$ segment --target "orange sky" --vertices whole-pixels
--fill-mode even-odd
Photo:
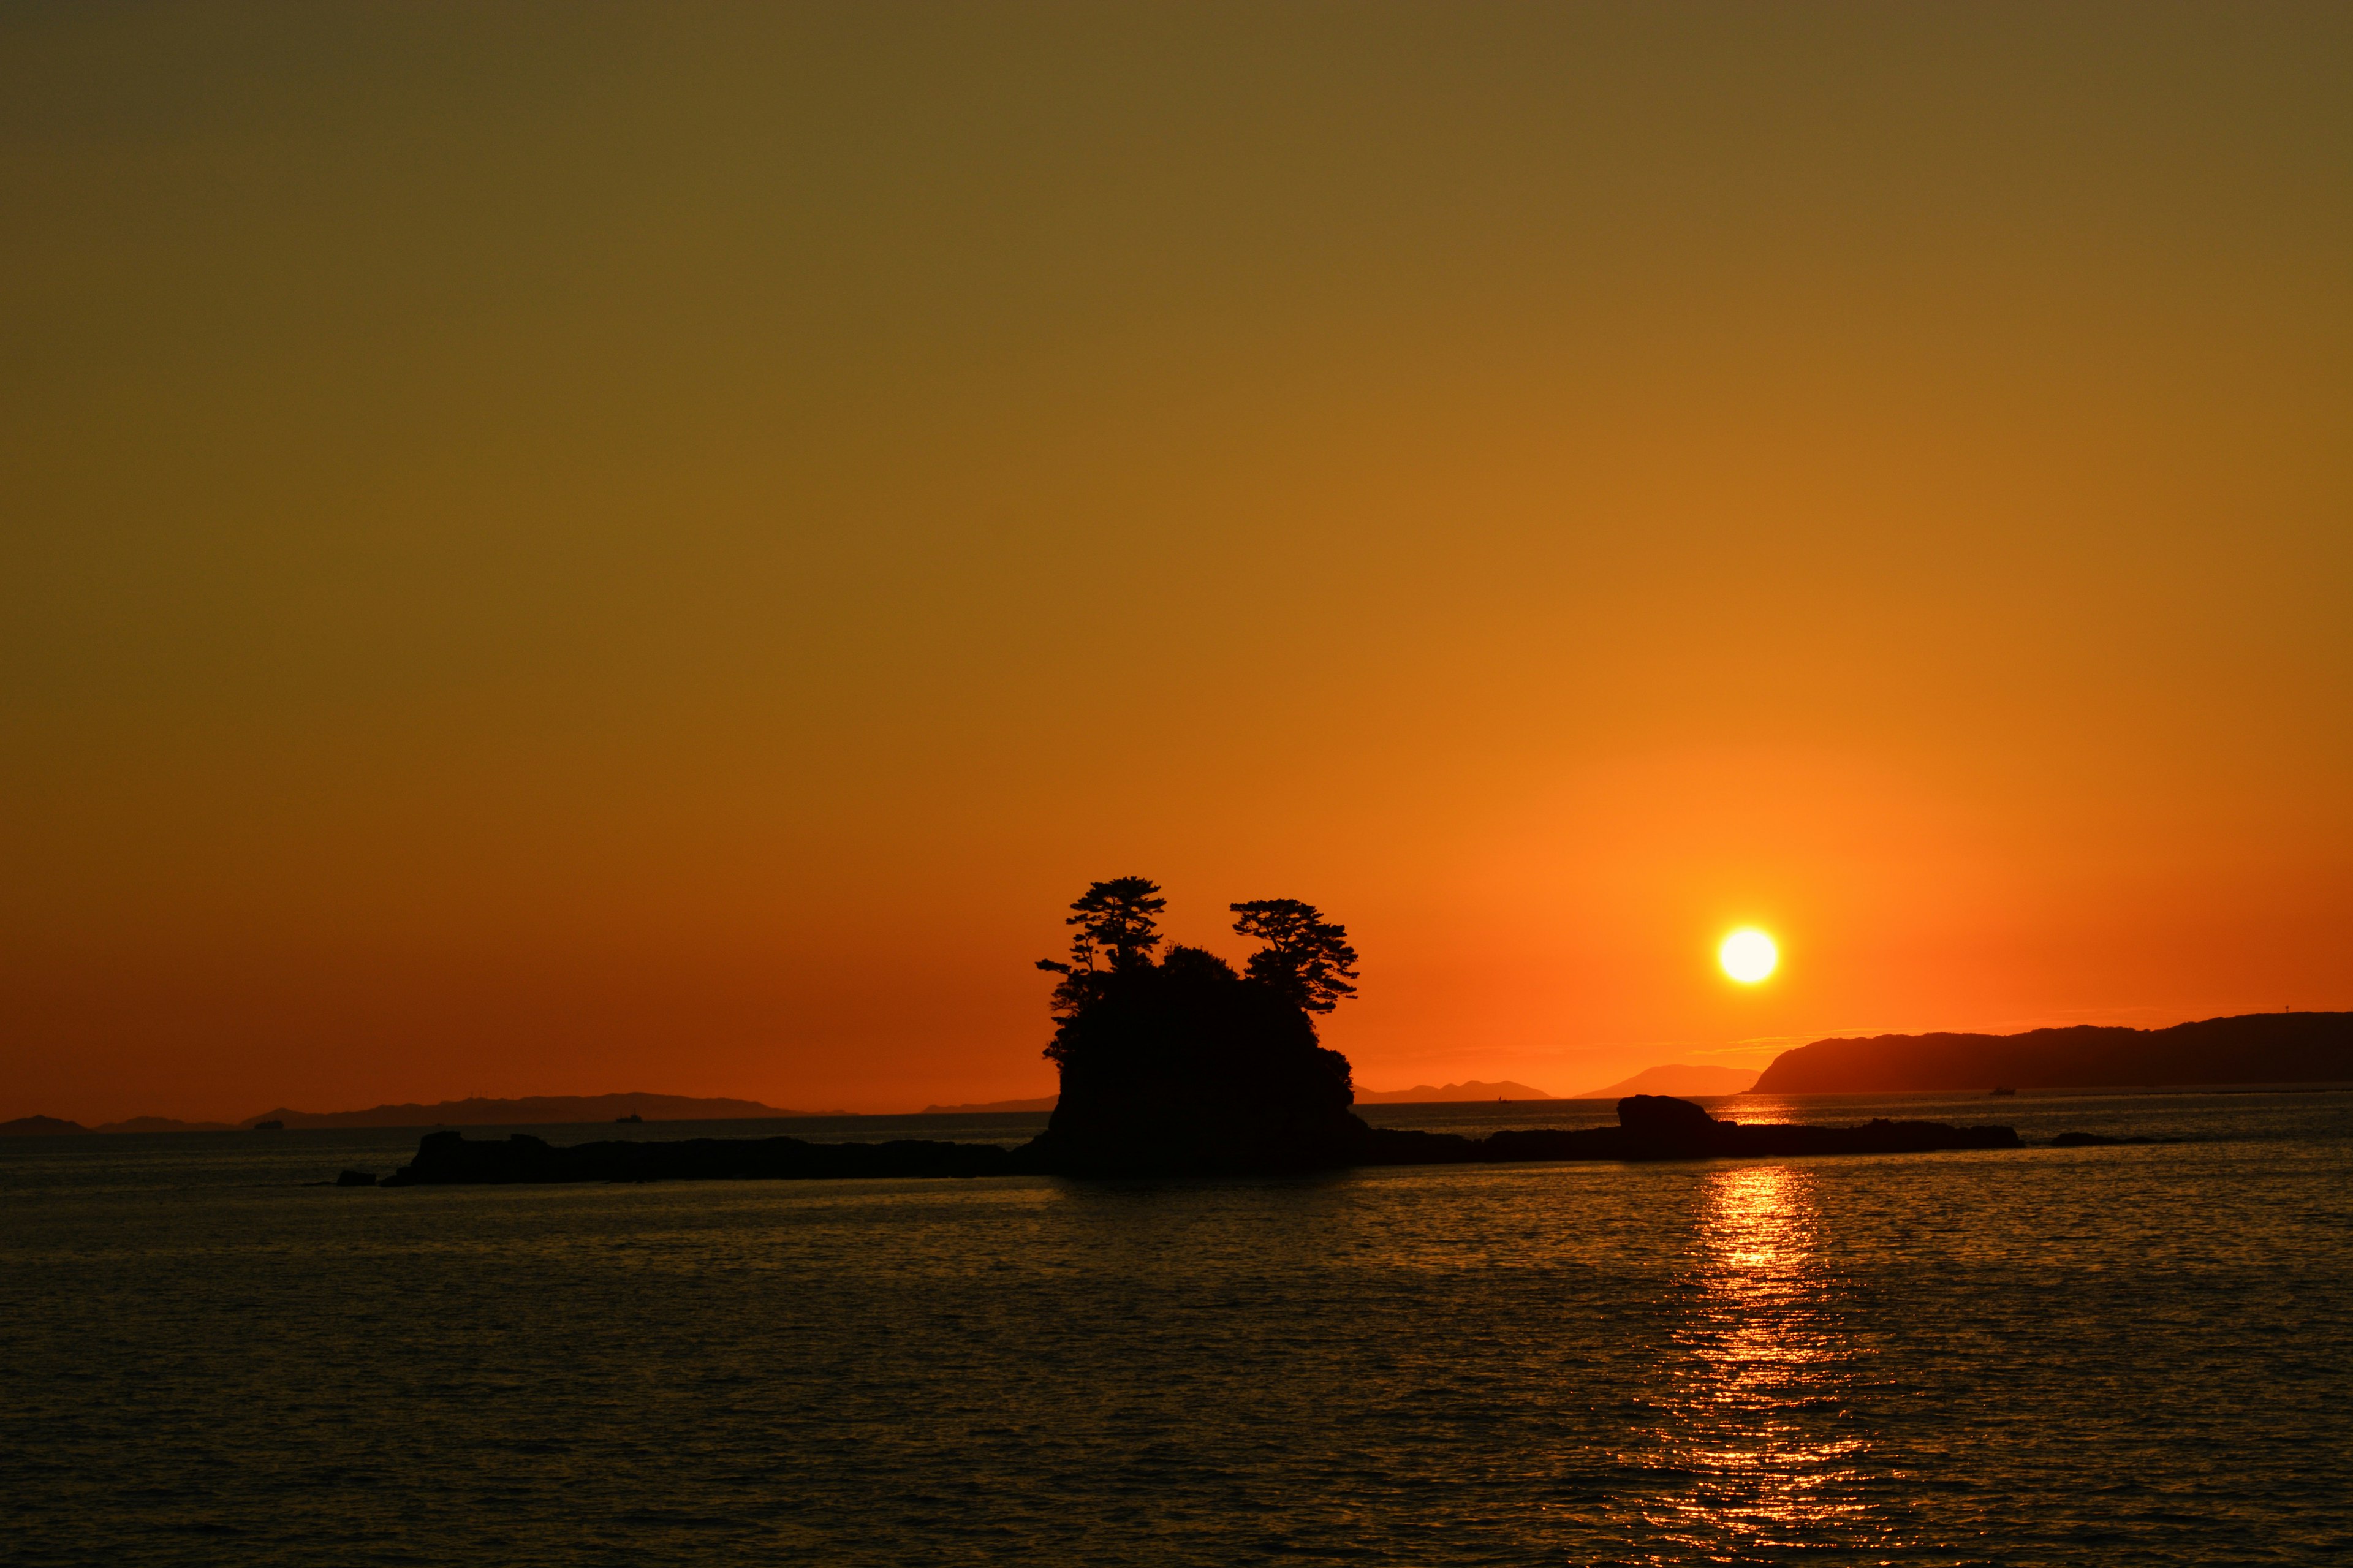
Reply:
[[[1050,1091],[1041,956],[1087,879],[1138,871],[1167,885],[1175,935],[1224,949],[1228,901],[1296,895],[1345,920],[1365,957],[1363,994],[1328,1026],[1367,1087],[1506,1076],[1567,1093],[1661,1061],[1750,1062],[1825,1032],[2176,1019],[2353,996],[2353,13],[2341,6],[909,6],[828,8],[10,7],[0,25],[0,1115],[220,1117],[467,1095],[653,1089],[878,1110]],[[1781,975],[1740,992],[1713,968],[1715,941],[1743,921],[1781,939]]]

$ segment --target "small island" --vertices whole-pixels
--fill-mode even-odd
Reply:
[[[382,1186],[728,1178],[963,1177],[1010,1174],[1102,1177],[1282,1174],[1359,1166],[1571,1161],[1639,1161],[2021,1148],[2012,1128],[1877,1120],[1852,1128],[1734,1123],[1684,1100],[1640,1093],[1620,1100],[1617,1127],[1498,1131],[1485,1138],[1371,1127],[1356,1115],[1349,1060],[1321,1043],[1316,1021],[1356,995],[1358,956],[1343,926],[1300,900],[1271,899],[1229,905],[1235,932],[1261,943],[1240,970],[1202,948],[1163,945],[1156,923],[1166,901],[1148,879],[1129,877],[1096,882],[1071,906],[1069,954],[1038,963],[1059,977],[1050,999],[1056,1031],[1044,1054],[1060,1068],[1061,1091],[1046,1131],[1022,1147],[927,1141],[820,1144],[792,1138],[601,1142],[559,1148],[529,1134],[471,1142],[453,1129],[426,1135],[414,1160]]]

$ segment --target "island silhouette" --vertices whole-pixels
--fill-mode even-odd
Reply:
[[[1156,883],[1134,876],[1095,882],[1071,907],[1069,955],[1038,963],[1058,976],[1050,1002],[1056,1030],[1044,1054],[1060,1071],[1060,1090],[1046,1130],[1023,1147],[928,1141],[821,1144],[791,1138],[605,1142],[559,1148],[531,1135],[472,1142],[455,1130],[432,1132],[385,1185],[735,1177],[964,1176],[1029,1173],[1098,1177],[1282,1174],[1362,1165],[1888,1152],[2021,1147],[2012,1128],[1876,1120],[1856,1128],[1743,1124],[1716,1119],[1691,1101],[1640,1093],[1620,1100],[1617,1127],[1498,1131],[1485,1138],[1371,1127],[1356,1115],[1349,1060],[1320,1042],[1317,1020],[1356,995],[1358,957],[1344,927],[1302,900],[1270,899],[1230,904],[1234,931],[1261,944],[1240,969],[1200,947],[1163,946],[1157,921],[1166,903]]]
[[[1038,963],[1060,977],[1051,997],[1056,1031],[1044,1054],[1060,1071],[1060,1093],[1046,1130],[1023,1153],[1037,1167],[1071,1174],[1205,1173],[1326,1168],[1350,1163],[1366,1128],[1351,1111],[1354,1083],[1347,1058],[1321,1045],[1315,1020],[1355,994],[1357,956],[1343,927],[1300,900],[1274,899],[1229,905],[1235,932],[1261,943],[1240,972],[1208,950],[1178,945],[1161,957],[1157,919],[1166,903],[1155,882],[1134,876],[1093,883],[1071,906],[1070,955]]]

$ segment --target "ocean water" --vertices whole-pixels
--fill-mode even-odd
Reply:
[[[0,1145],[0,1542],[10,1563],[2337,1563],[2353,1552],[2353,1093],[1717,1101],[1719,1114],[1831,1121],[1887,1113],[2182,1138],[2166,1145],[1851,1159],[1390,1169],[1297,1180],[1074,1184],[1050,1179],[385,1190],[305,1186],[349,1164],[386,1172],[415,1146],[413,1131],[19,1139]],[[1381,1122],[1463,1131],[1608,1120],[1608,1106],[1372,1107]],[[828,1135],[1024,1137],[1042,1118],[863,1118]],[[625,1130],[649,1138],[722,1130],[673,1124]]]

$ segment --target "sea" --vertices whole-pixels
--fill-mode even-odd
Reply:
[[[0,1558],[12,1564],[881,1564],[2320,1563],[2353,1562],[2353,1093],[2262,1091],[1717,1100],[1719,1116],[1839,1123],[1881,1115],[2011,1124],[2035,1147],[1912,1156],[1371,1169],[1301,1179],[1088,1182],[1042,1178],[394,1189],[322,1186],[346,1168],[389,1173],[415,1149],[418,1130],[101,1135],[0,1141]],[[1023,1140],[1044,1117],[970,1115],[528,1129],[554,1142],[717,1135]],[[1462,1131],[1609,1121],[1606,1102],[1366,1107],[1380,1123]],[[2178,1140],[2116,1147],[2052,1148],[2068,1130]]]

